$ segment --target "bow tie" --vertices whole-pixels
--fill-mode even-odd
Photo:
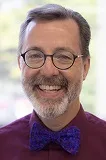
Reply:
[[[62,146],[65,150],[73,155],[74,155],[78,152],[80,145],[80,130],[75,126],[68,127],[59,131],[52,131],[41,125],[36,123],[37,122],[35,122],[32,127],[30,134],[30,148],[32,151],[35,150],[37,151],[42,149],[48,144],[51,142],[57,143],[58,144]]]

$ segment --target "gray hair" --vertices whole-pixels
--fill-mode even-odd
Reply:
[[[91,35],[90,28],[90,27],[87,21],[83,18],[81,14],[70,9],[67,9],[59,5],[55,4],[48,4],[41,7],[35,8],[29,11],[27,16],[23,24],[21,25],[19,39],[18,54],[20,54],[22,50],[24,38],[26,29],[28,25],[31,21],[49,21],[58,20],[73,19],[78,25],[80,34],[81,46],[81,51],[85,58],[88,56],[89,56],[89,44]]]

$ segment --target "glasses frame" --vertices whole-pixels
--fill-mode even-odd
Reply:
[[[32,49],[28,50],[24,53],[20,53],[22,54],[20,55],[23,59],[25,63],[29,68],[36,69],[41,68],[45,63],[47,57],[51,57],[52,62],[55,67],[61,70],[66,70],[72,67],[77,57],[78,58],[85,56],[83,54],[77,55],[74,54],[70,52],[73,56],[73,63],[68,67],[64,69],[62,69],[56,66],[53,61],[53,56],[57,53],[55,52],[54,54],[50,55],[45,55],[41,50],[41,54],[42,53],[44,57],[44,61],[42,65],[41,66],[36,68],[32,67],[31,66],[27,64],[25,56],[28,51],[32,50],[36,50],[35,49]]]

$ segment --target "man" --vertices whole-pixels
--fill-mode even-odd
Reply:
[[[90,64],[89,46],[90,36],[90,27],[84,18],[78,13],[55,4],[47,5],[31,10],[21,28],[20,33],[19,46],[18,61],[22,76],[22,83],[24,90],[33,106],[33,113],[22,118],[5,127],[0,130],[0,160],[51,160],[55,159],[68,160],[106,160],[106,122],[98,118],[91,114],[84,111],[80,103],[79,97],[81,90],[83,81],[86,79]]]

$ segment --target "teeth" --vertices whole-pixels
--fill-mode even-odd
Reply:
[[[39,88],[43,90],[48,90],[52,91],[53,90],[57,90],[61,89],[61,86],[53,86],[43,85],[39,85]]]

